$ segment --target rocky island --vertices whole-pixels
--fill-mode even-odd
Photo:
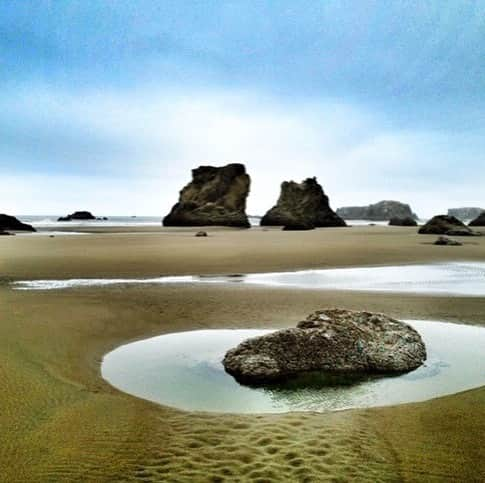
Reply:
[[[384,200],[377,203],[366,206],[355,206],[338,208],[336,212],[341,217],[346,220],[358,219],[374,221],[388,221],[392,218],[411,218],[415,220],[419,218],[411,209],[410,205],[402,203],[398,201]]]
[[[286,181],[282,183],[280,195],[276,205],[267,212],[262,218],[260,222],[261,226],[283,226],[285,230],[304,230],[319,227],[341,227],[347,224],[330,208],[328,196],[324,192],[321,186],[315,178],[308,178],[301,183],[297,183],[293,181]]]
[[[437,215],[420,228],[418,232],[420,234],[426,234],[456,236],[469,236],[480,235],[480,233],[474,231],[467,226],[454,216],[444,215]]]
[[[295,328],[284,329],[246,340],[226,353],[223,361],[224,369],[240,383],[254,385],[283,381],[299,374],[317,371],[326,373],[383,374],[392,374],[410,371],[419,367],[426,359],[426,348],[419,334],[409,325],[382,314],[336,309],[328,309],[318,311],[310,315]]]
[[[223,167],[201,166],[192,170],[192,181],[180,191],[179,201],[175,204],[170,212],[163,220],[163,226],[208,226],[215,225],[250,228],[250,223],[245,212],[246,206],[246,200],[249,193],[250,179],[243,164],[229,164]]]
[[[34,232],[37,230],[33,226],[23,223],[15,217],[4,214],[0,214],[0,231],[23,231]]]
[[[452,208],[448,209],[448,216],[453,216],[463,221],[472,220],[476,218],[485,211],[484,209],[477,207],[462,207],[460,208]]]
[[[77,220],[95,220],[96,218],[91,212],[87,211],[77,211],[64,217],[59,217],[57,221],[59,222],[63,222]]]

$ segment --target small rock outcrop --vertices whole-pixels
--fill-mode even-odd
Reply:
[[[464,245],[460,242],[452,239],[445,236],[440,236],[434,243],[434,245],[441,246],[461,246]]]
[[[64,217],[59,217],[57,221],[61,222],[77,220],[96,220],[96,217],[92,215],[93,214],[88,211],[77,211]]]
[[[383,374],[407,372],[418,368],[426,359],[426,349],[420,336],[411,326],[382,314],[335,309],[326,309],[314,313],[294,328],[280,330],[244,341],[226,353],[223,362],[225,370],[240,382],[246,384],[262,384],[286,380],[301,373],[319,371],[329,373]]]
[[[446,235],[451,236],[467,236],[480,235],[480,233],[475,232],[468,227],[455,217],[447,215],[437,215],[430,220],[419,229],[418,233],[421,234]]]
[[[163,220],[163,226],[210,226],[214,225],[249,228],[250,224],[245,212],[246,202],[250,187],[250,179],[243,164],[230,164],[223,167],[203,166],[192,170],[192,181],[180,191],[179,201],[173,207],[171,211]]]
[[[208,235],[206,231],[198,231],[195,235],[195,237],[207,237]]]
[[[469,226],[476,227],[485,227],[485,212],[483,212],[474,219],[469,223]]]
[[[462,207],[460,208],[454,208],[448,209],[448,216],[453,216],[463,221],[472,220],[476,218],[485,211],[484,209],[477,207]]]
[[[341,217],[346,220],[358,219],[376,221],[387,221],[393,218],[411,218],[416,220],[418,217],[414,212],[413,214],[411,207],[407,204],[402,203],[398,201],[384,200],[377,203],[366,206],[355,206],[338,208],[336,212]]]
[[[282,183],[280,195],[276,205],[267,212],[262,218],[260,222],[261,226],[284,226],[286,230],[305,230],[318,227],[339,227],[346,226],[345,222],[330,208],[328,198],[325,194],[321,186],[314,177],[306,179],[301,183],[297,183],[293,181],[286,181]]]
[[[0,214],[0,231],[6,231],[10,230],[13,231],[25,231],[34,232],[37,230],[33,226],[23,223],[15,217],[4,214]]]
[[[390,219],[389,224],[391,226],[403,226],[414,227],[418,225],[416,220],[412,217],[394,217]]]

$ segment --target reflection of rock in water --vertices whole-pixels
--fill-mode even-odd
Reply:
[[[420,366],[426,358],[426,349],[420,336],[413,328],[406,324],[381,314],[351,311],[340,309],[327,309],[310,315],[306,320],[299,323],[296,328],[285,329],[244,341],[235,348],[228,351],[223,361],[226,371],[243,384],[264,384],[287,380],[296,375],[313,371],[321,371],[326,373],[381,374],[392,374],[410,371]]]

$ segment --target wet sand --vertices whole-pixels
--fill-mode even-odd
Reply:
[[[45,292],[14,291],[6,284],[0,287],[0,385],[2,392],[0,463],[1,481],[321,481],[326,479],[336,481],[479,481],[485,479],[485,388],[422,403],[383,408],[319,414],[297,413],[282,415],[224,415],[188,413],[150,403],[119,392],[102,380],[99,371],[102,355],[123,343],[167,332],[206,328],[250,328],[290,326],[315,309],[332,306],[381,311],[400,318],[446,320],[485,325],[485,299],[331,292],[239,286],[125,286]],[[366,227],[295,233],[272,231],[216,231],[207,239],[193,238],[193,231],[172,231],[168,234],[99,234],[82,237],[6,237],[0,240],[0,269],[3,278],[18,279],[205,273],[233,273],[313,267],[367,265],[447,260],[485,260],[485,238],[467,239],[464,247],[435,247],[428,244],[435,238],[415,235],[415,230]]]

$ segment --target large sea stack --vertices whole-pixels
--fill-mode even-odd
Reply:
[[[388,221],[394,218],[409,218],[418,219],[417,215],[413,213],[411,207],[407,204],[402,203],[398,201],[386,200],[366,206],[355,206],[338,208],[336,212],[341,218],[348,220],[359,220],[357,219],[376,221]]]
[[[35,232],[36,230],[35,228],[28,224],[23,223],[13,216],[11,216],[4,214],[0,214],[0,231],[24,231]]]
[[[87,211],[77,211],[73,213],[63,217],[59,217],[57,221],[61,222],[77,220],[95,220],[96,218],[91,212]]]
[[[463,207],[459,208],[452,208],[448,209],[448,215],[453,216],[461,220],[461,221],[465,221],[472,220],[476,218],[481,214],[485,212],[484,208],[474,207]]]
[[[250,179],[243,164],[229,164],[223,167],[201,166],[192,170],[192,181],[180,191],[179,201],[173,207],[171,211],[163,220],[163,226],[206,226],[215,225],[237,227],[249,227],[250,223],[245,212],[247,198],[250,186]]]
[[[335,309],[316,311],[294,328],[280,330],[244,341],[226,353],[223,363],[225,370],[243,384],[264,384],[286,380],[299,374],[311,372],[361,374],[389,374],[406,372],[418,368],[426,359],[426,348],[420,336],[411,326],[382,314]]]
[[[281,186],[281,192],[277,204],[266,213],[261,220],[260,224],[263,226],[284,226],[286,230],[297,229],[306,229],[318,227],[339,227],[346,226],[345,222],[330,208],[328,198],[325,194],[321,186],[314,177],[306,179],[301,183],[297,183],[293,181],[284,181]]]
[[[442,235],[453,236],[467,236],[480,235],[480,233],[475,232],[468,227],[455,217],[447,215],[437,215],[430,220],[418,230],[418,234],[425,234]]]

